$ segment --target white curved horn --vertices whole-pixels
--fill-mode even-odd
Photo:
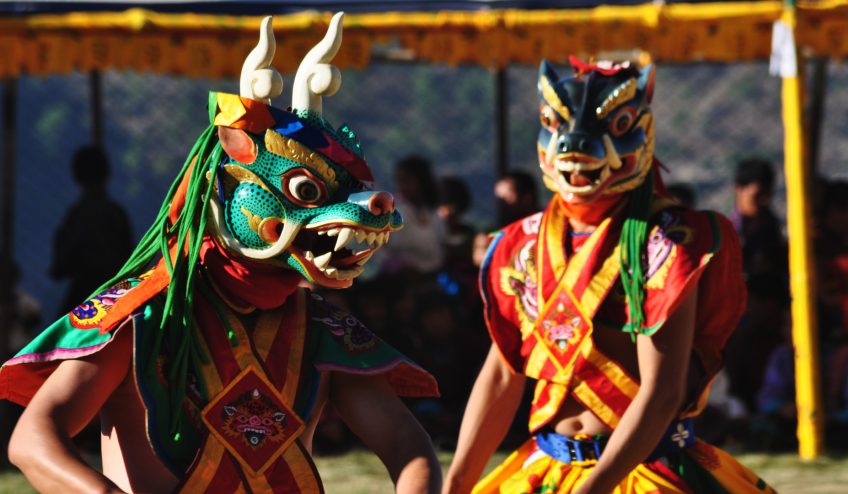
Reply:
[[[322,109],[322,96],[331,96],[338,90],[341,84],[341,74],[335,66],[329,64],[337,53],[342,42],[342,28],[341,24],[344,16],[344,12],[338,12],[332,18],[324,38],[309,51],[300,64],[296,73],[293,85],[292,108],[296,110],[310,110],[321,115]]]
[[[263,19],[261,24],[258,43],[246,58],[242,68],[240,79],[240,96],[270,104],[272,98],[279,96],[283,89],[283,81],[281,75],[271,67],[275,52],[276,44],[272,24],[272,17],[268,16]]]

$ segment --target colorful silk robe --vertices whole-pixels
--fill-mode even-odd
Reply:
[[[627,309],[619,280],[620,258],[618,243],[622,219],[620,215],[607,218],[570,259],[566,254],[568,220],[561,199],[555,196],[547,210],[510,225],[495,235],[480,275],[489,332],[505,361],[513,370],[538,380],[529,425],[533,433],[549,422],[569,394],[613,429],[639,389],[637,380],[595,346],[592,335],[597,324],[621,330],[628,322]],[[741,315],[745,301],[738,242],[731,223],[715,213],[688,211],[657,197],[648,231],[645,310],[645,322],[641,332],[654,334],[694,286],[699,285],[693,362],[703,371],[697,395],[681,416],[696,414],[703,405],[711,381],[721,364],[721,350]]]
[[[192,367],[186,374],[186,395],[178,404],[169,400],[170,355],[183,349],[176,348],[177,339],[158,338],[163,296],[155,293],[163,284],[161,265],[144,276],[121,283],[97,295],[52,325],[0,369],[0,397],[25,405],[61,361],[91,355],[108,345],[119,331],[133,331],[133,377],[145,409],[149,442],[161,461],[182,481],[177,491],[194,493],[261,492],[311,493],[322,492],[321,480],[299,438],[313,411],[323,370],[357,374],[384,374],[400,396],[437,396],[435,379],[368,331],[357,319],[306,289],[280,286],[273,289],[255,276],[245,285],[233,285],[225,273],[239,271],[215,249],[205,249],[205,272],[197,287],[195,298],[195,339],[199,351]],[[256,299],[245,292],[247,285],[264,287],[266,293],[283,294],[258,308],[243,301]],[[138,295],[153,292],[153,297]]]
[[[565,252],[568,235],[565,209],[556,197],[545,211],[508,226],[494,237],[480,276],[486,316],[492,339],[512,370],[538,380],[530,418],[530,431],[536,432],[551,421],[567,396],[572,396],[613,430],[638,390],[638,381],[596,347],[592,335],[597,326],[625,330],[629,319],[619,279],[620,260],[618,242],[622,218],[607,218],[570,259]],[[699,286],[692,365],[698,366],[700,382],[678,417],[695,416],[703,407],[711,381],[721,366],[721,350],[740,317],[745,301],[738,242],[730,222],[714,213],[687,211],[656,197],[648,235],[644,335],[663,330],[663,323],[695,285]],[[775,493],[763,480],[721,450],[696,439],[694,445],[635,467],[614,489],[614,494],[682,494]],[[566,464],[543,453],[533,437],[474,487],[473,494],[526,494],[542,492],[565,494],[574,491],[587,479],[596,460]],[[663,439],[681,443],[688,432],[679,428]]]

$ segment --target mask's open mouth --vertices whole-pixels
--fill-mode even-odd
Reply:
[[[566,192],[583,195],[591,194],[601,187],[610,175],[610,170],[605,161],[577,153],[569,153],[556,156],[554,166],[559,175],[559,183]]]
[[[350,280],[362,273],[365,264],[375,251],[388,241],[391,232],[384,230],[376,231],[349,225],[321,225],[320,229],[312,229],[308,227],[302,229],[290,247],[290,251],[303,262],[306,268],[314,267],[320,273],[329,278],[339,280]]]
[[[563,177],[568,184],[574,187],[583,187],[594,184],[600,184],[602,169],[597,170],[575,171],[568,173],[563,173]]]

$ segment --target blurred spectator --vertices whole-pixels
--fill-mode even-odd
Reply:
[[[666,188],[667,192],[682,205],[690,209],[694,209],[696,204],[696,196],[694,188],[688,184],[680,183],[668,185]]]
[[[538,202],[537,178],[528,173],[520,171],[513,171],[504,175],[495,183],[494,192],[496,198],[499,218],[498,224],[488,227],[484,230],[476,233],[472,243],[472,262],[477,268],[481,266],[488,248],[490,233],[539,211]]]
[[[784,341],[783,329],[788,323],[785,313],[789,305],[789,295],[783,275],[771,273],[754,275],[748,281],[748,294],[746,311],[737,329],[730,338],[725,350],[726,370],[730,383],[729,388],[731,394],[742,400],[748,410],[757,410],[756,396],[762,384],[764,374],[773,350]]]
[[[475,267],[479,269],[481,267],[486,255],[490,241],[489,233],[485,232],[478,232],[473,239],[472,252],[472,261]]]
[[[504,226],[534,213],[538,211],[538,205],[537,178],[525,172],[519,171],[514,171],[506,174],[496,182],[494,190],[498,203],[500,226]]]
[[[826,185],[824,190],[816,240],[816,257],[818,262],[820,310],[821,325],[824,329],[822,336],[832,341],[848,343],[848,182],[836,181]]]
[[[417,302],[414,326],[415,347],[412,356],[415,361],[433,375],[439,384],[441,395],[439,399],[424,399],[412,400],[412,408],[423,425],[433,438],[436,447],[453,449],[462,413],[470,391],[473,377],[478,370],[478,363],[468,355],[466,341],[463,333],[467,330],[461,319],[460,307],[453,303],[453,298],[438,292],[424,295]]]
[[[437,212],[445,227],[444,247],[445,259],[445,268],[451,271],[467,271],[471,266],[471,249],[474,233],[474,229],[462,220],[463,215],[471,205],[471,194],[467,185],[463,180],[453,177],[443,177],[440,182],[439,204]]]
[[[702,413],[695,419],[699,437],[712,444],[716,444],[726,448],[736,443],[740,443],[746,439],[749,413],[743,402],[730,393],[730,383],[726,370],[722,369],[713,380],[707,404]]]
[[[823,344],[822,361],[827,364],[824,373],[826,407],[828,414],[829,447],[848,448],[848,181],[833,181],[825,185],[821,200],[821,209],[818,215],[817,236],[815,244],[818,269],[819,316],[820,336]]]
[[[404,227],[400,232],[393,234],[387,245],[381,249],[382,256],[381,267],[384,273],[401,275],[408,280],[420,278],[422,274],[434,274],[442,267],[444,259],[443,248],[444,226],[436,213],[438,192],[429,161],[419,156],[409,156],[396,164],[394,177],[396,194],[395,202],[404,219]]]
[[[772,165],[769,161],[758,158],[749,158],[738,163],[735,174],[735,209],[731,217],[741,241],[743,264],[743,269],[747,277],[764,273],[786,273],[788,266],[787,250],[780,223],[771,208],[775,177]]]
[[[472,256],[472,248],[475,232],[474,228],[463,222],[462,217],[471,204],[471,193],[465,182],[460,179],[452,177],[445,177],[440,182],[440,196],[438,213],[445,226],[446,233],[443,246],[445,254],[444,268],[437,277],[437,281],[443,292],[451,296],[457,296],[464,302],[476,296],[477,270],[473,263]]]
[[[832,441],[830,445],[844,449],[848,446],[848,344],[842,344],[836,348],[827,359],[828,365],[826,379],[826,390],[825,397],[829,431],[836,440]]]
[[[82,191],[80,197],[66,214],[54,236],[54,247],[50,275],[57,280],[69,279],[70,283],[58,314],[63,315],[82,303],[103,283],[116,273],[128,258],[134,247],[129,220],[125,210],[109,196],[106,189],[110,174],[110,167],[107,157],[99,147],[82,147],[75,153],[72,163],[73,178]]]
[[[794,354],[791,336],[791,326],[785,323],[782,329],[784,340],[770,354],[763,376],[763,383],[756,396],[757,409],[758,414],[751,423],[752,445],[770,451],[780,451],[792,449],[797,445],[795,431],[796,431],[797,415],[795,398]]]

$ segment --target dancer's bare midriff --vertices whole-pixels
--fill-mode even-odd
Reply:
[[[560,434],[571,436],[582,434],[594,435],[599,434],[610,434],[610,429],[604,423],[569,395],[552,422],[554,431]],[[596,325],[593,334],[594,343],[603,354],[619,363],[629,375],[638,380],[638,368],[636,348],[629,335],[622,332]]]

